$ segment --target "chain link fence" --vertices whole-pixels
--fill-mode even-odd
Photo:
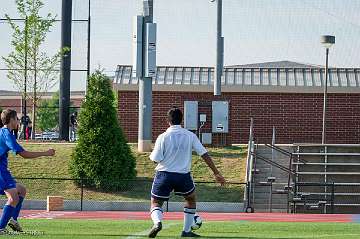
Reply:
[[[18,103],[10,105],[11,104],[5,104],[0,98],[0,112],[8,108],[12,109],[17,111],[18,117],[20,119],[20,123],[17,130],[14,130],[13,133],[17,139],[21,140],[44,141],[59,141],[59,120],[58,118],[60,106],[51,106],[44,104],[47,102],[56,102],[50,99],[45,99],[41,100],[39,105],[37,106],[35,118],[36,122],[36,126],[35,130],[32,120],[32,109],[28,108],[27,112],[28,112],[27,116],[26,123],[23,121],[22,110],[22,106]],[[78,118],[75,112],[80,112],[80,105],[81,101],[79,101],[68,108],[70,113],[69,118],[70,123],[69,128],[69,140],[72,142],[78,140]],[[32,135],[33,129],[35,131],[33,137]]]
[[[48,196],[61,196],[64,200],[64,210],[126,210],[131,211],[148,210],[150,205],[150,193],[152,185],[152,180],[148,179],[124,180],[122,186],[118,188],[110,190],[84,186],[85,179],[57,178],[38,178],[31,177],[27,178],[16,178],[17,182],[23,184],[27,189],[27,195],[26,199],[27,203],[23,208],[30,209],[46,209],[46,201]],[[218,183],[201,181],[195,182],[198,205],[198,209],[204,211],[216,211],[237,212],[243,210],[243,206],[244,190],[247,183],[228,183],[225,187],[221,187]],[[166,211],[175,211],[182,210],[184,198],[172,194],[170,199],[165,205]]]

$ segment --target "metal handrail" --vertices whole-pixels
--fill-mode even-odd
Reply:
[[[252,155],[258,159],[259,159],[267,163],[280,169],[281,170],[291,174],[296,174],[296,172],[286,167],[271,160],[259,155],[255,153],[252,153]]]
[[[255,145],[254,145],[253,124],[253,120],[251,117],[250,128],[248,146],[248,152],[247,159],[246,172],[245,179],[247,186],[246,185],[246,190],[244,194],[244,202],[247,202],[244,204],[244,208],[247,213],[249,209],[251,213],[252,212],[254,211],[253,209],[251,200],[252,196],[253,180],[254,182],[253,175],[253,169],[255,165],[254,163],[254,159],[252,153],[254,150]]]
[[[266,144],[264,145],[279,152],[287,156],[291,157],[295,154],[296,156],[296,153],[292,153],[285,150],[279,147],[272,144]],[[299,161],[305,164],[307,163],[307,161],[302,159],[299,159]]]

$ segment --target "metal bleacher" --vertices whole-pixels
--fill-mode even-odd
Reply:
[[[333,184],[334,190],[333,194],[334,200],[334,213],[360,213],[360,145],[342,144],[298,144],[294,146],[294,161],[293,165],[294,169],[297,173],[294,182],[309,183],[315,182],[324,184],[325,185],[314,187],[306,187],[298,185],[296,189],[298,193],[309,194],[309,196],[316,196],[328,199],[331,195],[330,189],[329,185]],[[331,203],[327,202],[324,206],[324,213],[330,211]],[[307,163],[300,162],[300,160],[307,160]]]
[[[247,212],[281,212],[304,213],[360,213],[360,145],[356,144],[306,144],[280,145],[269,144],[261,145],[256,143],[251,129],[247,167],[247,177],[246,175],[247,188],[245,200],[245,208]]]

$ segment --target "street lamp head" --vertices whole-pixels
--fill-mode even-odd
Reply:
[[[215,2],[217,0],[210,0],[210,2]]]
[[[334,44],[335,44],[335,36],[328,35],[324,35],[322,36],[321,37],[321,45],[322,43],[324,47],[328,49],[329,48]]]

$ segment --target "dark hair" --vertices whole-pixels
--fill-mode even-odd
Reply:
[[[183,117],[183,113],[182,112],[179,108],[175,107],[173,107],[168,111],[167,116],[168,122],[172,124],[173,125],[180,125],[182,121]]]
[[[9,124],[11,119],[17,119],[17,112],[15,110],[9,109],[5,109],[7,110],[2,111],[1,116],[1,120],[3,125],[5,125]]]
[[[0,119],[0,128],[4,127],[3,126],[3,124],[1,118]],[[0,118],[1,116],[2,110],[0,108]]]

